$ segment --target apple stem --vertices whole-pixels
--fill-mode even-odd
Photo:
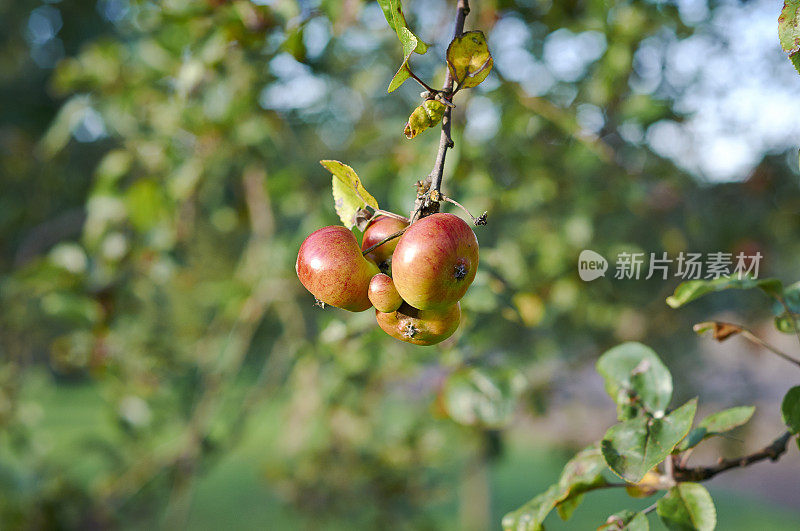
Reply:
[[[453,147],[454,143],[451,136],[451,123],[452,105],[446,105],[442,121],[442,130],[436,159],[432,170],[426,180],[430,185],[428,190],[434,193],[432,198],[430,194],[417,196],[417,205],[412,221],[439,211],[439,203],[437,195],[441,189],[445,161],[447,150]],[[470,10],[468,0],[458,0],[454,32],[454,38],[463,35],[465,19]],[[448,67],[443,87],[439,93],[442,99],[452,104],[451,100],[453,95],[454,77]]]
[[[471,214],[468,209],[458,202],[452,199],[441,194],[441,198],[445,201],[455,205],[462,209],[473,221],[474,225],[479,226],[486,225],[488,212],[484,212],[481,216],[476,217]]]
[[[406,231],[408,227],[406,227],[388,236],[382,240],[362,251],[362,256],[365,256],[375,249],[379,247],[385,243],[395,238],[399,237]]]
[[[384,216],[402,221],[408,223],[410,222],[408,218],[398,214],[380,209],[375,209],[373,219],[381,215]]]

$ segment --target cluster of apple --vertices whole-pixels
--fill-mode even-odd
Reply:
[[[456,215],[445,213],[437,213],[420,219],[409,225],[407,221],[379,215],[365,229],[360,247],[353,232],[342,226],[328,226],[314,232],[301,244],[296,264],[296,272],[302,284],[322,303],[358,313],[374,306],[378,325],[389,335],[399,340],[418,345],[433,345],[450,337],[458,327],[461,315],[459,302],[474,279],[479,259],[477,238],[468,224]],[[386,241],[363,255],[365,251],[405,228],[401,237]]]

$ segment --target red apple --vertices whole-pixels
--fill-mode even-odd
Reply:
[[[474,279],[478,264],[478,244],[475,234],[467,223],[457,216],[447,213],[437,213],[421,219],[412,224],[400,238],[392,258],[392,275],[395,286],[404,301],[421,310],[443,309],[451,306],[461,299]]]
[[[352,232],[343,226],[329,226],[317,230],[307,237],[300,247],[296,264],[296,272],[302,284],[319,300],[329,305],[356,312],[368,309],[371,305],[368,295],[368,289],[371,278],[379,272],[377,266],[363,257],[357,241]]]
[[[371,221],[364,232],[361,249],[365,250],[408,226],[407,222],[386,216],[379,216]],[[391,258],[394,250],[398,243],[398,237],[381,245],[366,255],[366,258],[372,261],[387,273],[391,270],[387,263]]]
[[[403,301],[395,287],[391,277],[385,274],[381,273],[372,277],[369,285],[368,294],[370,300],[377,310],[381,312],[394,312],[400,307]]]
[[[403,303],[397,311],[385,313],[376,310],[376,318],[379,326],[389,335],[399,340],[417,345],[424,346],[436,344],[450,337],[457,330],[460,320],[460,304],[456,303],[449,307],[441,310],[420,310]]]

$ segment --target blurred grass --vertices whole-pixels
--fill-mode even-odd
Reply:
[[[239,447],[225,456],[197,484],[187,527],[194,530],[239,529],[290,529],[305,528],[344,529],[350,527],[347,522],[311,522],[297,511],[284,504],[265,480],[260,463],[280,427],[277,409],[267,406],[254,414],[250,429]],[[108,424],[106,404],[98,389],[91,385],[35,386],[35,397],[29,394],[28,400],[35,400],[42,408],[41,424],[49,444],[54,444],[54,457],[72,463],[71,472],[76,478],[90,482],[96,466],[94,452],[81,453],[81,448]],[[534,448],[509,445],[502,459],[493,465],[490,473],[493,519],[498,525],[503,514],[518,507],[556,480],[569,455],[562,450],[545,447]],[[728,531],[762,529],[794,531],[800,528],[800,512],[718,488],[711,488],[718,510],[718,529]],[[623,508],[641,509],[653,503],[655,498],[633,500],[622,491],[606,490],[587,495],[569,522],[562,522],[554,512],[546,522],[548,530],[569,529],[595,529],[609,515]],[[453,474],[453,500],[436,509],[444,521],[453,522],[452,529],[458,529],[457,474]],[[654,529],[664,529],[652,514],[651,523]]]

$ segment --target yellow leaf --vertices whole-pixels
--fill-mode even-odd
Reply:
[[[446,56],[449,69],[454,79],[459,86],[466,88],[477,86],[487,77],[493,65],[493,60],[486,41],[485,35],[480,31],[469,31],[454,39],[448,47]]]
[[[357,174],[350,166],[334,160],[323,160],[319,163],[333,174],[332,185],[332,190],[336,212],[345,226],[351,229],[356,225],[358,211],[365,206],[369,206],[375,209],[379,208],[377,201],[363,186]]]

